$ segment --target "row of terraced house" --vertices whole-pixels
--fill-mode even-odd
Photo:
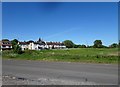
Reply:
[[[63,44],[65,43],[59,42],[48,42],[44,41],[39,38],[39,40],[37,41],[33,41],[31,40],[26,42],[26,41],[23,42],[19,41],[18,44],[21,48],[23,50],[36,50],[49,49],[64,49],[67,47]],[[3,41],[0,41],[0,46],[1,50],[11,50],[12,49],[12,45],[11,41],[7,40]]]

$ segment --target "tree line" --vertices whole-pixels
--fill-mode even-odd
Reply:
[[[63,41],[63,42],[67,48],[115,48],[120,47],[120,41],[119,44],[115,43],[112,44],[108,46],[103,45],[103,44],[101,40],[96,40],[94,41],[92,46],[81,44],[83,45],[78,44],[80,45],[75,44],[70,40],[67,40]]]
[[[92,43],[94,43],[94,45],[90,46],[87,45],[87,46],[83,44],[81,45],[74,44],[71,40],[67,40],[63,41],[63,42],[67,49],[68,48],[115,48],[120,47],[120,42],[119,40],[119,44],[115,43],[114,43],[109,46],[105,46],[103,45],[101,40],[96,40]],[[23,53],[22,49],[21,48],[18,44],[19,41],[16,39],[15,39],[11,41],[13,52],[16,53],[20,54]],[[1,41],[10,41],[8,39],[4,39]]]

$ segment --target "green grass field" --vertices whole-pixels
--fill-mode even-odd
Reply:
[[[11,51],[3,51],[2,54],[3,58],[21,59],[30,60],[36,60],[51,61],[57,61],[72,62],[78,62],[93,63],[115,63],[115,65],[118,61],[118,49],[116,48],[73,48],[73,49],[57,50],[49,50],[33,51],[27,50],[22,54],[16,54]]]

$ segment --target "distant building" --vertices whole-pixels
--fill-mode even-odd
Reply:
[[[63,49],[67,47],[63,44],[64,43],[59,42],[46,42],[49,49]]]
[[[21,46],[22,50],[27,50],[25,49],[32,50],[39,50],[46,49],[47,48],[47,44],[43,41],[40,39],[38,41],[34,41],[22,42],[18,42],[19,46]]]
[[[18,44],[21,48],[23,50],[36,50],[49,49],[63,49],[67,47],[62,43],[60,42],[46,42],[44,41],[39,38],[39,40],[37,41],[32,41],[32,40],[25,42],[27,41],[21,42],[19,40]],[[7,40],[2,40],[4,41],[0,41],[0,46],[1,50],[11,50],[12,48],[12,46],[11,41]]]
[[[0,41],[0,48],[1,52],[3,50],[11,50],[12,48],[12,46],[11,41],[7,40],[4,40]]]
[[[36,50],[49,49],[63,49],[67,47],[62,43],[58,42],[46,42],[42,40],[41,41],[40,37],[38,41],[34,41],[22,42],[18,42],[19,46],[21,46],[22,50],[27,50],[25,49],[32,50]]]
[[[29,43],[27,42],[18,42],[18,44],[21,48],[23,50],[27,50],[29,47]]]

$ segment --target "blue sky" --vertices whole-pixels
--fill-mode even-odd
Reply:
[[[85,2],[86,3],[81,2],[77,3],[70,2],[55,2],[57,3],[49,2],[35,2],[37,3],[29,2],[18,2],[14,3],[4,2],[2,5],[2,10],[3,8],[2,15],[3,19],[2,20],[3,26],[2,34],[2,38],[7,38],[11,40],[15,38],[16,38],[23,41],[26,40],[37,40],[40,36],[43,40],[48,41],[58,41],[71,40],[75,43],[77,44],[81,44],[92,45],[94,40],[98,39],[102,40],[104,45],[109,45],[113,43],[118,41],[118,4],[115,2],[108,3],[104,2],[93,2],[89,3]]]

